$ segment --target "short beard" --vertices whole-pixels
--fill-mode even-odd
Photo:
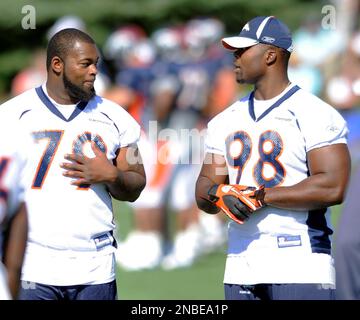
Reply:
[[[76,85],[69,80],[65,73],[63,75],[63,81],[64,87],[71,99],[77,102],[78,101],[88,101],[96,95],[95,89],[94,87],[92,88],[88,91],[83,90],[82,88]]]

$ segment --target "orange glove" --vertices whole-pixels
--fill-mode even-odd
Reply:
[[[221,185],[214,185],[208,190],[209,200],[212,202],[218,207],[225,212],[226,215],[237,223],[242,224],[248,219],[251,213],[265,206],[264,198],[265,194],[264,189],[264,185],[258,188],[240,185],[219,184]]]

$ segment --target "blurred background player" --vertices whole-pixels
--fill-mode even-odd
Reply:
[[[149,77],[149,65],[152,65],[153,60],[151,47],[147,47],[145,43],[146,39],[146,35],[144,31],[140,26],[134,25],[126,25],[120,27],[110,34],[104,46],[104,56],[112,71],[114,84],[108,87],[104,93],[106,97],[122,106],[141,124],[142,114],[144,110],[146,96],[148,91]]]
[[[105,92],[105,96],[127,106],[127,110],[137,119],[144,129],[139,145],[143,149],[145,169],[149,178],[148,184],[139,199],[131,206],[134,212],[134,228],[119,246],[118,263],[126,270],[150,269],[158,265],[164,253],[167,255],[162,263],[163,267],[168,269],[191,265],[200,253],[220,246],[224,241],[223,222],[216,217],[202,216],[195,205],[193,188],[197,171],[192,155],[201,153],[200,140],[194,143],[189,136],[181,136],[182,131],[188,133],[195,127],[201,132],[203,118],[211,117],[236,96],[236,88],[232,82],[233,76],[230,65],[230,60],[224,59],[224,54],[215,44],[223,32],[224,27],[217,19],[192,19],[187,25],[169,26],[162,27],[154,31],[151,37],[147,37],[144,31],[137,26],[129,25],[118,28],[109,38],[105,45],[104,51],[105,55],[115,67],[115,85]],[[171,214],[176,217],[175,228],[177,232],[173,240],[169,238]],[[143,253],[135,255],[144,245],[144,238],[149,240]],[[133,254],[120,254],[127,251]],[[201,161],[198,156],[197,167]],[[206,223],[200,223],[205,219]]]
[[[190,266],[200,254],[210,249],[210,245],[215,247],[223,244],[226,239],[222,227],[222,222],[215,219],[211,224],[209,220],[205,224],[201,224],[200,213],[196,205],[194,195],[194,188],[197,175],[199,171],[202,158],[202,138],[199,134],[203,128],[203,120],[207,113],[216,112],[209,107],[210,96],[216,76],[222,68],[226,66],[226,60],[216,44],[223,34],[224,30],[223,24],[215,18],[198,18],[189,21],[180,29],[181,43],[178,55],[173,58],[173,66],[179,82],[179,88],[174,103],[174,107],[170,116],[168,125],[176,134],[177,138],[170,141],[176,160],[176,165],[168,187],[169,193],[168,201],[170,213],[175,214],[176,221],[175,234],[171,251],[165,256],[162,262],[162,267],[167,270]],[[206,240],[212,239],[212,243]],[[220,104],[215,107],[221,108]]]
[[[117,251],[117,262],[125,269],[130,271],[153,268],[158,265],[163,254],[164,216],[164,190],[169,178],[170,165],[158,159],[158,151],[162,152],[165,158],[167,153],[162,151],[166,145],[166,141],[158,141],[157,137],[158,129],[163,128],[166,117],[161,110],[167,100],[165,89],[160,92],[155,79],[162,79],[163,73],[154,72],[156,60],[156,50],[153,44],[140,27],[131,25],[127,25],[119,28],[111,35],[105,45],[104,54],[112,63],[115,68],[115,84],[104,94],[110,99],[117,101],[127,108],[128,112],[142,125],[142,131],[139,143],[139,150],[144,156],[143,160],[147,178],[147,185],[143,193],[136,202],[130,205],[133,212],[133,230],[124,238],[119,241],[119,247]],[[157,121],[154,127],[155,132],[149,138],[149,121]],[[167,81],[167,88],[171,85],[171,81]],[[157,97],[161,93],[163,98]],[[162,103],[159,107],[153,106]]]

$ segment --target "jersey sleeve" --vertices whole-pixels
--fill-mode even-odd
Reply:
[[[224,147],[224,140],[221,135],[221,128],[219,128],[219,118],[215,118],[209,122],[207,128],[207,130],[205,138],[205,153],[213,153],[223,155],[225,154]]]
[[[329,105],[319,99],[311,101],[307,112],[311,114],[303,113],[298,119],[300,128],[304,136],[306,152],[307,152],[313,149],[340,143],[347,143],[348,130],[346,122],[339,112]],[[311,103],[317,104],[312,107]]]
[[[126,125],[123,130],[120,134],[120,147],[126,147],[132,144],[134,144],[138,142],[140,138],[140,134],[141,130],[140,129],[140,125],[136,122],[134,118],[124,110],[123,117],[125,118],[121,121],[126,124]]]

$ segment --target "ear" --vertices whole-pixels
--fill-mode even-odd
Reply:
[[[64,65],[63,61],[60,57],[56,56],[54,56],[51,61],[51,67],[53,71],[57,74],[59,74],[63,72]]]
[[[266,61],[267,65],[271,65],[275,63],[277,59],[277,54],[278,54],[276,49],[271,47],[268,50],[267,48],[266,57]]]

